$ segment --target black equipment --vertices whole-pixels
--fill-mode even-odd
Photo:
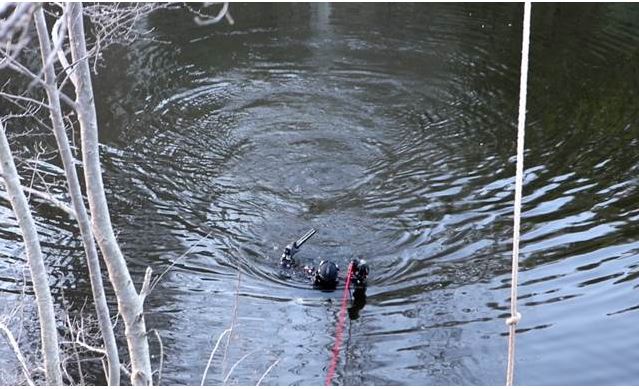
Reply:
[[[312,229],[307,232],[301,237],[297,240],[286,246],[280,260],[281,267],[289,268],[295,265],[295,261],[293,257],[299,250],[301,246],[317,232],[315,229]]]
[[[317,268],[305,266],[304,270],[312,281],[314,287],[323,290],[335,290],[339,282],[339,268],[333,261],[322,260]],[[310,229],[300,238],[286,246],[280,260],[280,264],[283,268],[290,269],[296,265],[294,257],[299,251],[301,246],[317,232],[315,229]],[[352,285],[361,293],[365,293],[366,283],[369,272],[369,267],[365,260],[359,260],[353,259],[351,262],[351,273]]]
[[[369,267],[365,260],[359,260],[353,259],[351,262],[352,282],[355,287],[365,287],[367,279],[369,272]]]

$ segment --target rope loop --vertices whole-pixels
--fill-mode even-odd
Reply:
[[[520,321],[522,317],[521,313],[517,311],[515,316],[512,316],[506,319],[506,325],[511,326],[516,326]]]

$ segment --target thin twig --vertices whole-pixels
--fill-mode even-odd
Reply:
[[[152,269],[151,267],[147,267],[146,269],[144,278],[142,286],[139,294],[140,304],[143,305],[146,298],[150,292],[151,284]]]
[[[128,370],[122,363],[120,366],[120,370],[126,375],[129,377],[131,376],[131,374],[130,370]]]
[[[19,62],[13,58],[4,50],[0,49],[0,54],[5,56],[5,60],[8,61],[7,64],[10,68],[32,79],[31,84],[36,83],[46,88],[46,83],[43,79],[39,77]],[[61,100],[75,110],[77,110],[77,105],[74,100],[61,91],[59,93]]]
[[[205,236],[201,238],[194,244],[184,253],[170,264],[151,284],[149,289],[149,293],[154,289],[162,278],[167,273],[183,258],[190,253],[193,249],[199,245],[199,243],[208,238],[213,232],[208,232]]]
[[[221,374],[223,375],[226,368],[227,359],[228,351],[233,334],[236,322],[237,317],[237,313],[239,305],[239,296],[241,280],[241,272],[238,267],[237,274],[237,281],[235,291],[235,295],[233,311],[231,323],[230,328],[231,330],[227,339],[224,350],[224,354],[223,356]]]
[[[16,95],[10,93],[4,92],[0,92],[0,96],[1,96],[8,100],[14,100],[12,99],[18,100],[25,101],[45,108],[50,110],[51,108],[50,106],[42,101],[35,100],[35,99],[24,96]]]
[[[202,13],[185,4],[188,9],[197,16],[193,20],[200,26],[206,26],[218,23],[225,17],[227,21],[230,25],[234,25],[234,21],[230,14],[229,9],[229,2],[224,2],[222,7],[216,16],[214,17]],[[215,3],[205,3],[203,7],[207,7],[210,5]]]
[[[58,18],[54,24],[52,31],[53,39],[53,46],[51,49],[51,51],[46,59],[44,59],[42,68],[37,75],[38,78],[42,78],[48,66],[55,63],[56,55],[57,57],[58,52],[63,50],[62,47],[66,37],[66,19],[65,15],[66,11],[66,7],[62,7],[62,14],[56,17]],[[58,30],[62,29],[62,34],[58,34]]]
[[[208,371],[212,362],[214,356],[224,336],[230,332],[232,328],[229,328],[222,332],[219,337],[214,348],[213,349],[211,353],[205,369],[202,378],[200,386],[204,386]]]
[[[36,115],[39,111],[41,107],[40,105],[37,105],[35,110],[27,106],[21,104],[17,101],[13,100],[7,100],[16,106],[24,111],[23,114],[17,115],[17,114],[12,116],[17,117],[25,117],[29,116],[30,118],[34,120],[41,126],[50,131],[54,130],[49,126],[40,120]],[[12,115],[5,115],[2,119],[9,119]]]
[[[52,205],[68,213],[71,217],[75,218],[75,213],[70,206],[63,202],[55,198],[49,194],[33,189],[23,186],[22,188],[25,192],[33,194],[35,196],[47,201]],[[0,196],[5,197],[1,195]]]
[[[71,342],[74,353],[75,354],[78,371],[81,381],[81,385],[85,386],[84,385],[84,379],[83,375],[82,370],[79,353],[76,346],[75,342]],[[66,322],[71,336],[73,337],[73,327],[69,315],[67,311],[66,316]],[[64,299],[64,293],[63,295],[63,301]]]
[[[68,360],[74,357],[70,356],[61,361],[61,368],[64,375],[70,383],[70,386],[75,386],[75,381],[71,375],[69,373],[66,367],[67,363],[67,359]],[[78,374],[82,377],[82,374],[81,369]],[[80,367],[80,363],[78,361],[78,367]],[[77,353],[76,356],[77,358]]]
[[[256,384],[256,386],[260,386],[260,385],[262,381],[268,374],[280,361],[280,359],[277,359],[273,364],[268,367],[268,368],[260,378]]]
[[[40,156],[41,154],[39,151],[36,155],[35,160],[36,168],[33,170],[30,181],[29,189],[32,189],[35,178],[37,168],[37,164]],[[27,203],[30,203],[31,196],[31,192],[28,192],[27,201]]]
[[[231,368],[225,378],[223,384],[226,385],[231,375],[236,367],[245,359],[251,355],[261,350],[255,350],[251,352],[246,354],[241,358],[237,361],[235,363]]]
[[[4,323],[0,322],[0,329],[3,333],[8,342],[21,365],[22,370],[25,377],[27,381],[30,386],[35,386],[35,385],[31,378],[28,367],[27,367],[25,358],[21,352],[17,343],[11,332],[7,326]]]
[[[69,343],[75,344],[83,347],[89,351],[104,355],[106,355],[106,351],[104,349],[95,347],[88,344],[78,339],[74,341]],[[80,330],[78,333],[78,338],[80,334]],[[63,344],[67,342],[62,342]]]
[[[158,379],[156,385],[156,386],[160,386],[161,384],[163,365],[164,356],[164,352],[163,343],[158,331],[155,329],[150,330],[155,334],[159,344],[160,348],[160,360],[158,370]]]
[[[24,306],[24,302],[26,294],[27,278],[26,272],[27,266],[26,264],[21,267],[22,279],[22,286],[20,294],[20,321],[24,323],[24,317],[25,313]],[[21,339],[23,331],[24,326],[20,326],[18,334],[18,342]]]

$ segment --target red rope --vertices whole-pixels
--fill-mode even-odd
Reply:
[[[339,320],[337,324],[335,342],[332,352],[332,358],[326,378],[325,383],[326,386],[331,386],[337,365],[343,336],[344,325],[346,316],[346,310],[348,299],[350,295],[350,290],[349,290],[352,272],[352,263],[348,266],[343,297],[342,295],[341,309],[339,315]]]

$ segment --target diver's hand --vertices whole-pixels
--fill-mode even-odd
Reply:
[[[369,267],[365,260],[359,260],[353,259],[351,262],[351,276],[353,279],[356,286],[365,286],[369,272]]]

